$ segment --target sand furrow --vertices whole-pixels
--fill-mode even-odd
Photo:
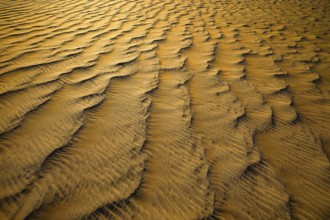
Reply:
[[[319,49],[314,45],[306,42],[304,34],[298,34],[299,30],[293,31],[285,25],[281,25],[282,21],[277,20],[270,26],[259,27],[261,24],[251,23],[251,26],[238,27],[241,43],[257,53],[254,57],[248,56],[246,59],[247,68],[246,66],[247,76],[251,76],[251,80],[259,91],[268,96],[264,96],[266,101],[271,105],[275,119],[276,126],[269,132],[256,136],[257,144],[260,148],[266,160],[275,172],[281,182],[284,183],[290,196],[290,209],[292,218],[305,219],[322,219],[326,218],[326,212],[320,210],[326,210],[327,196],[318,194],[318,208],[312,208],[311,203],[307,202],[312,200],[311,194],[307,191],[317,192],[316,188],[311,189],[308,181],[298,178],[298,176],[308,175],[313,181],[318,182],[318,189],[325,189],[329,183],[324,177],[330,175],[325,171],[321,171],[323,165],[327,167],[328,161],[322,148],[322,143],[313,141],[318,139],[317,135],[304,125],[313,121],[313,125],[317,125],[318,135],[325,134],[322,130],[324,121],[322,118],[317,119],[317,115],[322,115],[326,117],[326,113],[319,113],[326,110],[327,106],[317,107],[315,98],[312,107],[304,108],[315,95],[325,103],[327,99],[326,95],[320,98],[320,93],[314,85],[314,81],[320,77],[316,73],[310,71],[311,67],[315,61],[319,62],[317,53]],[[277,78],[272,80],[275,86],[270,86],[270,81],[267,79],[267,91],[262,86],[262,82],[257,82],[265,77],[257,73],[259,66],[264,75],[269,73]],[[299,170],[301,174],[293,173],[289,167],[299,165],[303,160],[305,163],[312,154],[315,162],[297,166],[305,166],[305,168]],[[276,89],[279,78],[280,76],[283,82],[288,85],[285,89]],[[280,92],[275,92],[271,96],[267,95],[268,91],[271,87]],[[227,17],[228,20],[233,20],[242,15],[236,15],[236,17]],[[282,71],[284,74],[272,74],[277,72],[276,70]],[[302,144],[299,140],[303,140],[309,145]],[[265,61],[270,58],[276,62]],[[310,210],[309,212],[302,211],[303,208]],[[262,78],[255,78],[254,74],[259,77],[262,76]],[[286,161],[284,166],[279,165]],[[273,138],[267,142],[267,138]],[[319,109],[310,110],[314,107]],[[299,189],[304,189],[304,193]],[[254,42],[251,38],[255,38]],[[287,135],[285,139],[283,135]],[[324,138],[327,139],[326,134]]]
[[[163,216],[166,212],[172,218],[178,219],[201,218],[212,210],[212,194],[208,191],[207,167],[204,155],[204,149],[199,143],[190,127],[191,119],[189,97],[188,92],[184,85],[186,78],[185,73],[179,74],[177,72],[165,71],[160,73],[160,81],[157,90],[151,94],[152,102],[152,106],[150,110],[150,114],[147,143],[144,149],[148,156],[145,172],[143,176],[143,182],[137,196],[132,198],[131,203],[135,211],[134,215],[139,219],[146,218],[171,218]],[[178,116],[182,120],[175,120]],[[167,94],[167,98],[162,94]],[[180,176],[180,181],[176,178]],[[192,194],[197,195],[192,198]],[[177,77],[172,80],[173,76]],[[172,105],[166,104],[167,103],[172,103]],[[169,186],[170,190],[166,191]]]
[[[86,121],[84,127],[72,141],[68,149],[59,153],[47,163],[43,167],[39,174],[42,178],[35,182],[34,188],[38,189],[42,188],[47,189],[49,182],[53,186],[41,199],[38,210],[29,217],[33,218],[44,219],[52,212],[52,219],[68,219],[80,217],[90,213],[100,206],[120,200],[126,197],[133,192],[138,187],[144,165],[145,155],[140,153],[145,141],[145,128],[146,112],[149,104],[148,101],[142,102],[145,92],[154,78],[151,73],[149,76],[149,82],[144,78],[136,76],[139,73],[135,73],[135,75],[131,77],[120,78],[111,80],[109,91],[107,93],[110,98],[106,100],[94,110],[89,115],[90,120]],[[67,169],[66,164],[70,161],[75,160],[75,165],[89,159],[86,158],[95,158],[95,163],[90,163],[83,169],[78,167]],[[68,204],[75,204],[82,209],[71,209],[64,213],[63,210]],[[120,117],[134,119],[128,124]],[[72,179],[70,184],[60,181],[64,179]],[[117,114],[117,119],[113,120],[111,116]],[[86,139],[86,134],[95,134]],[[129,163],[129,161],[131,165],[127,167],[122,165]],[[127,100],[131,105],[124,104]],[[62,170],[59,177],[58,170]],[[135,95],[130,95],[133,90]],[[70,200],[64,199],[69,196]],[[123,102],[122,97],[126,97]],[[85,202],[90,200],[90,204]],[[103,126],[99,125],[103,122]],[[108,117],[110,121],[106,120]]]

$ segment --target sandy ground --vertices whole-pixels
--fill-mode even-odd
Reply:
[[[12,1],[1,0],[0,8],[0,219],[142,219],[146,220],[225,219],[290,219],[323,220],[330,219],[330,166],[329,162],[330,142],[330,2],[326,0],[59,0]]]

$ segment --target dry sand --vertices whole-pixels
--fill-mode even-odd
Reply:
[[[326,0],[77,0],[54,0],[17,1],[1,0],[0,8],[0,219],[143,219],[147,220],[222,219],[300,219],[313,220],[330,219],[330,167],[329,162],[330,142],[330,2]]]

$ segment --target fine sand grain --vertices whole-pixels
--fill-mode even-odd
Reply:
[[[330,2],[326,0],[53,0],[0,0],[0,219],[31,219],[54,220],[89,219],[136,219],[140,220],[231,219],[246,220],[289,219],[322,220],[330,219]]]

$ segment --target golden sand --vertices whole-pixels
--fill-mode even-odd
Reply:
[[[0,219],[43,219],[47,220],[86,219],[139,219],[143,220],[228,219],[247,220],[288,219],[323,220],[330,219],[330,166],[329,162],[330,142],[330,2],[326,0],[57,0],[14,1],[1,0],[0,5]]]

